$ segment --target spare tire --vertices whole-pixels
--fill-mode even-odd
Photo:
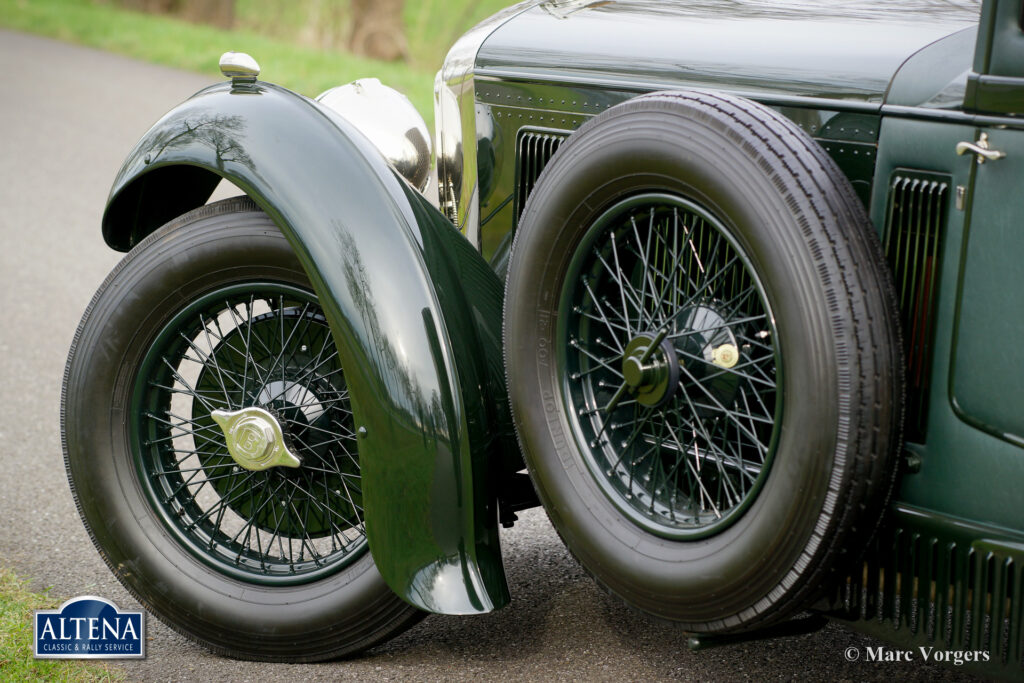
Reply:
[[[832,573],[860,554],[893,489],[902,415],[903,371],[894,290],[876,235],[849,183],[825,152],[794,124],[764,106],[739,98],[695,91],[644,95],[608,110],[573,133],[544,170],[522,216],[509,264],[505,306],[505,352],[511,404],[529,472],[552,522],[573,554],[602,587],[631,606],[696,632],[725,632],[767,625],[809,605]]]

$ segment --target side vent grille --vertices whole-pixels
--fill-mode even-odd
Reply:
[[[869,547],[864,563],[841,584],[832,604],[838,608],[833,615],[863,623],[866,630],[907,645],[934,646],[935,650],[988,652],[988,660],[981,660],[988,672],[1010,673],[1013,678],[1024,674],[1024,545],[985,540],[986,530],[972,529],[967,533],[950,535],[926,523],[922,525],[910,515],[896,513],[897,520],[881,530]]]
[[[914,172],[896,171],[890,185],[884,243],[886,257],[894,275],[907,356],[907,395],[905,436],[908,441],[923,443],[926,434],[928,392],[935,296],[943,229],[946,218],[950,179],[946,176]]]
[[[517,223],[528,197],[534,188],[541,173],[568,134],[523,130],[520,134],[517,150],[517,178],[515,202],[515,214]]]

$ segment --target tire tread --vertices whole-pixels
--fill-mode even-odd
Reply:
[[[902,345],[895,290],[878,237],[849,182],[825,150],[789,120],[759,103],[728,95],[701,91],[655,93],[632,99],[587,122],[564,143],[536,181],[538,190],[560,172],[559,158],[567,164],[580,141],[590,137],[590,131],[619,117],[631,117],[634,127],[671,117],[701,116],[705,125],[725,131],[739,145],[755,147],[762,171],[768,175],[794,213],[799,206],[812,210],[818,221],[802,221],[799,228],[827,286],[827,298],[839,362],[839,400],[851,422],[840,425],[836,462],[827,493],[834,509],[819,519],[814,538],[776,591],[745,611],[713,622],[683,625],[690,630],[720,632],[760,628],[810,606],[842,571],[858,560],[877,529],[896,485],[898,447],[901,442],[904,389]],[[510,300],[524,230],[518,230],[513,239],[505,301],[506,378],[511,386],[516,379],[510,370],[509,313],[515,302]],[[584,562],[579,563],[604,591],[636,611],[643,613],[592,571]],[[532,224],[540,193],[535,190],[525,208],[519,225]],[[799,194],[792,194],[781,173],[791,176]],[[526,448],[519,418],[513,421],[521,444]],[[576,560],[580,559],[572,547],[566,544]],[[882,296],[866,295],[875,288]],[[560,538],[567,541],[555,522]],[[811,546],[824,543],[823,550]]]
[[[224,632],[217,641],[196,633],[174,619],[166,617],[160,607],[129,580],[130,569],[110,556],[88,520],[81,493],[74,480],[68,437],[68,418],[69,388],[79,386],[76,371],[82,369],[82,362],[77,359],[79,347],[89,347],[97,336],[103,333],[102,327],[89,323],[96,315],[102,316],[103,308],[117,304],[117,297],[112,295],[126,269],[147,272],[158,265],[165,256],[158,243],[170,240],[185,240],[189,245],[201,242],[230,228],[246,215],[266,225],[257,231],[263,236],[274,236],[284,241],[284,237],[250,197],[238,196],[205,205],[176,218],[150,234],[131,250],[109,273],[90,301],[75,332],[63,374],[60,410],[60,430],[64,464],[76,509],[98,553],[115,577],[140,605],[175,632],[218,655],[254,661],[299,663],[316,662],[353,655],[376,645],[419,622],[427,615],[406,603],[390,592],[382,595],[364,611],[372,613],[372,624],[357,623],[299,643],[258,643]]]

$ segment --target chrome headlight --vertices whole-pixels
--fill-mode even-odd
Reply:
[[[429,185],[431,165],[431,139],[425,122],[407,97],[396,90],[384,85],[377,78],[365,78],[328,90],[317,97],[317,101],[337,113],[351,123],[367,137],[395,169],[422,193]]]

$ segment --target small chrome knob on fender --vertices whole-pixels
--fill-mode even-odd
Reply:
[[[254,58],[244,52],[229,52],[224,53],[220,58],[219,63],[220,69],[223,75],[232,79],[233,82],[250,83],[255,82],[260,72],[260,67]]]

